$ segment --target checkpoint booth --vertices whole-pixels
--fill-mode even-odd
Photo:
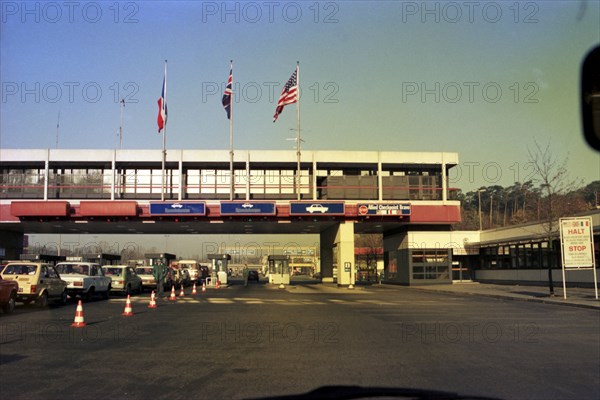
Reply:
[[[67,257],[58,255],[40,254],[21,254],[19,258],[21,261],[38,262],[48,263],[54,265],[59,262],[65,261]]]
[[[268,273],[269,283],[274,284],[282,285],[286,285],[290,284],[291,269],[290,264],[290,257],[287,255],[269,255],[268,258]]]
[[[231,254],[208,254],[207,257],[211,262],[210,277],[206,279],[207,286],[216,286],[218,281],[221,284],[228,284],[228,264],[231,259]]]

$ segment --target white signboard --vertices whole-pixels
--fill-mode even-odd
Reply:
[[[562,248],[563,268],[570,269],[594,268],[594,250],[592,228],[592,221],[591,217],[577,217],[572,218],[560,218],[560,229]]]

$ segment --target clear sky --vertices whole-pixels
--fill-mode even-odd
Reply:
[[[302,135],[305,149],[412,151],[458,151],[462,166],[451,175],[452,185],[465,191],[492,184],[508,185],[528,178],[527,150],[536,138],[542,144],[549,143],[557,156],[568,157],[571,176],[589,182],[600,178],[600,157],[583,142],[579,113],[578,84],[580,63],[587,51],[600,42],[599,1],[566,1],[528,2],[314,1],[202,2],[198,1],[46,2],[1,1],[0,70],[2,85],[0,141],[1,148],[55,148],[59,113],[58,148],[115,148],[119,146],[120,98],[125,98],[123,147],[130,149],[161,149],[162,140],[156,129],[157,103],[163,79],[165,58],[168,62],[167,93],[168,110],[167,145],[169,149],[225,149],[229,147],[229,124],[220,101],[229,72],[229,60],[234,59],[234,136],[236,149],[272,149],[292,151],[295,122],[295,106],[287,106],[275,124],[272,119],[278,95],[299,60],[300,70]]]

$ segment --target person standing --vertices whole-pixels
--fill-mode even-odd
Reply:
[[[245,264],[243,270],[244,286],[247,286],[248,284],[249,270],[247,264]]]
[[[160,262],[153,265],[153,274],[157,287],[156,286],[157,296],[159,298],[164,296],[164,288],[163,290],[164,281],[167,275],[167,269],[164,263]]]

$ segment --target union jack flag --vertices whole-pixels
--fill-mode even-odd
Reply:
[[[297,76],[298,70],[297,67],[285,85],[283,90],[278,101],[274,116],[273,122],[275,122],[282,111],[285,105],[296,103],[298,100],[298,91]]]
[[[227,118],[231,120],[231,109],[232,87],[232,65],[231,67],[227,85],[225,89],[224,94],[222,98],[222,104],[227,114]]]

